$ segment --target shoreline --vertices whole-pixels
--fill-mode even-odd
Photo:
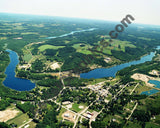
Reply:
[[[138,73],[136,73],[134,74],[130,77],[136,80],[140,80],[144,82],[145,82],[146,86],[151,87],[151,88],[157,86],[148,82],[150,81],[148,80],[155,80],[160,81],[160,78],[151,77],[147,75]]]

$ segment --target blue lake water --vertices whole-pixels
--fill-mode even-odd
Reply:
[[[30,81],[30,80],[18,78],[15,77],[15,71],[16,67],[18,64],[19,63],[18,56],[16,53],[16,52],[10,50],[6,50],[8,53],[9,51],[10,63],[6,69],[5,73],[7,76],[5,80],[3,82],[4,85],[12,89],[20,91],[28,91],[34,88],[35,86],[35,84]]]
[[[160,91],[159,90],[153,89],[151,90],[142,92],[141,94],[151,95],[156,93]],[[149,80],[149,83],[156,85],[156,86],[153,87],[160,88],[160,81],[154,80]]]
[[[124,68],[128,67],[132,65],[135,65],[143,63],[147,61],[151,61],[154,56],[155,56],[155,52],[151,52],[150,54],[142,57],[141,58],[140,60],[137,60],[122,64],[118,65],[108,68],[98,68],[88,72],[89,73],[81,73],[80,76],[81,78],[85,78],[87,79],[92,78],[96,78],[111,77],[115,77],[116,73],[120,70]]]
[[[9,53],[10,59],[10,63],[7,68],[5,72],[5,73],[7,76],[3,83],[6,86],[19,91],[27,91],[33,89],[35,86],[35,84],[30,81],[30,80],[18,78],[15,77],[15,71],[16,67],[18,64],[19,63],[18,56],[15,51],[7,50]],[[143,63],[147,61],[151,61],[155,54],[155,52],[151,52],[150,54],[142,57],[141,58],[140,60],[137,60],[122,64],[114,66],[110,68],[98,68],[87,73],[84,73],[80,74],[80,77],[83,78],[88,78],[86,79],[92,78],[96,78],[111,77],[115,77],[116,73],[120,70],[124,68],[129,67],[129,66],[138,64]],[[89,29],[76,31],[73,31],[67,34],[59,35],[61,36],[46,37],[46,39],[50,39],[54,38],[63,37],[71,35],[75,33],[85,32],[88,31],[92,31],[98,28],[93,28]],[[156,48],[159,49],[160,47],[160,46]]]

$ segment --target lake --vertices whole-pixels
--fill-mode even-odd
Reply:
[[[34,87],[35,89],[35,84],[30,81],[31,80],[23,79],[15,77],[15,71],[17,64],[18,66],[19,61],[17,53],[11,50],[6,50],[8,53],[9,51],[10,63],[6,69],[5,73],[7,76],[5,80],[3,82],[4,85],[12,89],[20,91],[28,91],[33,89]]]
[[[142,92],[141,94],[151,95],[156,93],[160,91],[159,90],[153,89],[151,90]],[[156,85],[155,87],[158,88],[160,88],[160,81],[154,80],[149,80],[149,83]]]
[[[148,55],[144,56],[139,59],[141,60],[137,60],[133,61],[118,65],[108,68],[98,68],[93,70],[86,73],[81,73],[80,76],[81,78],[85,78],[87,79],[92,78],[96,78],[111,77],[115,77],[117,72],[122,69],[123,69],[132,65],[135,65],[143,63],[147,61],[151,61],[154,56],[155,56],[155,52],[152,52]]]
[[[35,89],[35,83],[32,83],[30,80],[24,79],[19,78],[15,77],[15,71],[17,64],[18,66],[19,60],[17,53],[11,50],[6,50],[8,53],[9,51],[10,63],[6,69],[5,73],[7,76],[5,80],[3,82],[4,85],[12,89],[19,91],[28,91],[33,89],[34,87]],[[77,31],[73,31],[67,34],[64,34],[59,36],[47,37],[47,39],[57,38],[59,37],[63,37],[67,36],[72,35],[75,33],[85,32],[88,31],[92,31],[98,28],[91,28],[89,29],[81,30]]]
[[[16,67],[18,64],[19,63],[18,56],[15,51],[10,50],[6,50],[8,53],[9,51],[10,63],[6,69],[5,73],[7,76],[3,83],[6,86],[19,91],[27,91],[33,89],[35,86],[35,84],[30,81],[30,80],[18,78],[15,77],[15,71]],[[154,56],[155,56],[155,52],[151,52],[150,54],[142,57],[138,60],[133,61],[118,65],[108,68],[98,68],[93,70],[89,72],[80,74],[80,77],[83,78],[88,78],[86,79],[92,78],[96,78],[111,77],[115,77],[116,73],[120,70],[130,66],[146,62],[147,61],[151,61]],[[59,36],[47,37],[47,39],[49,39],[61,37],[72,35],[72,34],[81,32],[92,31],[96,29],[97,28],[90,28],[90,29],[75,31],[69,32],[71,33],[61,35]],[[159,46],[157,49],[160,48]]]

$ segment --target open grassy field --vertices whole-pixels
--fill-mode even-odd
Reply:
[[[106,81],[106,79],[104,78],[98,78],[100,79],[95,79],[91,81],[90,81],[87,83],[93,85],[98,83],[101,82]]]
[[[25,60],[23,61],[29,62],[31,60],[32,56],[31,54],[25,54],[23,58]]]
[[[123,127],[126,128],[141,128],[141,125],[133,123],[129,121],[130,122],[126,122],[128,123]]]
[[[41,52],[47,49],[57,49],[65,47],[66,46],[59,46],[47,45],[43,45],[38,48]]]
[[[160,128],[160,125],[150,122],[147,122],[145,128]]]
[[[98,51],[102,51],[104,53],[111,55],[111,53],[112,55],[111,50],[121,51],[125,52],[125,48],[127,47],[136,48],[136,46],[132,44],[130,43],[132,42],[126,41],[122,41],[114,39],[113,41],[112,39],[112,44],[111,42],[109,46],[105,46],[101,44],[100,43],[96,50]],[[109,40],[105,40],[108,42],[109,42]]]
[[[27,123],[25,122],[29,121],[29,118],[27,114],[20,113],[19,115],[18,115],[14,118],[8,121],[7,120],[7,124],[9,124],[14,123],[18,125],[16,126],[22,126],[20,125]]]
[[[33,122],[31,122],[27,125],[29,125],[29,128],[35,128],[36,127],[36,123],[32,121]]]
[[[21,33],[21,35],[32,35],[33,34],[38,35],[38,33],[34,32],[24,32],[26,33]]]
[[[151,38],[141,37],[137,37],[140,39],[147,40],[147,41],[151,41]]]
[[[133,48],[137,47],[132,44],[130,43],[132,42],[127,41],[113,40],[113,43],[111,44],[114,50],[120,50],[124,52],[125,52],[125,47],[129,47]]]
[[[87,49],[91,48],[91,46],[86,44],[74,44],[72,47],[76,49],[77,52],[82,53],[88,55],[88,54],[92,54],[92,52]]]
[[[82,110],[82,109],[79,108],[80,105],[76,103],[75,102],[72,106],[72,110],[75,110],[73,111],[78,112]]]
[[[135,90],[136,93],[140,94],[145,91],[151,90],[152,89],[144,85],[142,86],[143,85],[139,85]]]

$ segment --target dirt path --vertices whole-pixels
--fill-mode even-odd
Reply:
[[[131,113],[128,117],[129,118],[126,118],[128,121],[137,107],[138,103],[137,102],[133,109]]]
[[[23,124],[17,128],[21,128],[30,123],[33,119],[30,119],[29,121],[24,124]]]
[[[132,95],[132,94],[139,84],[138,82],[137,84],[131,92],[130,95]]]

